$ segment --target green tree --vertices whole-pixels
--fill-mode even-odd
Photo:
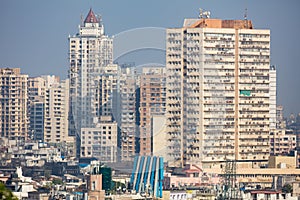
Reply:
[[[282,192],[285,193],[292,193],[293,191],[293,187],[289,184],[285,184],[282,189]]]
[[[59,179],[55,179],[51,182],[55,185],[63,185],[63,181]]]
[[[11,200],[18,200],[18,198],[13,195],[12,191],[5,187],[6,186],[2,183],[0,183],[0,199]]]
[[[44,175],[46,178],[47,179],[49,179],[51,176],[51,171],[49,170],[45,170]]]

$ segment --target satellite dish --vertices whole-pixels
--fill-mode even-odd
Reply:
[[[210,11],[203,11],[203,9],[201,8],[198,10],[200,11],[199,16],[200,19],[207,18],[207,19],[210,18],[210,13],[211,15]]]

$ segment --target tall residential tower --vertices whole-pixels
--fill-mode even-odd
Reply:
[[[23,142],[27,139],[28,131],[28,127],[29,123],[27,113],[27,107],[28,93],[27,89],[28,75],[22,74],[21,75],[20,68],[0,68],[0,87],[1,91],[0,96],[0,132],[1,137],[5,137],[19,144]]]
[[[138,114],[137,110],[138,106],[137,101],[138,100],[137,95],[138,97],[137,77],[136,70],[133,68],[121,67],[120,88],[121,104],[120,111],[121,115],[120,126],[121,131],[120,135],[121,139],[120,143],[121,147],[120,149],[121,153],[121,161],[128,161],[132,162],[135,156],[138,149],[137,141],[138,131],[138,120],[137,122]]]
[[[96,16],[91,9],[85,19],[79,27],[79,32],[75,35],[69,37],[69,58],[70,66],[69,70],[70,88],[70,127],[69,129],[70,135],[79,136],[81,128],[90,128],[95,127],[96,112],[95,103],[95,93],[96,83],[95,81],[103,68],[107,65],[112,63],[112,39],[104,34],[104,27],[99,16]]]
[[[153,133],[152,135],[153,125],[152,127],[153,116],[158,115],[165,115],[166,99],[166,78],[165,67],[144,67],[141,75],[140,82],[140,142],[140,155],[147,156],[153,155]]]
[[[167,102],[166,108],[167,126],[167,159],[171,165],[182,165],[186,163],[200,164],[205,168],[221,166],[223,161],[230,159],[245,161],[267,161],[269,154],[269,134],[270,102],[269,84],[270,62],[270,30],[254,29],[250,20],[226,20],[201,18],[199,19],[186,19],[182,28],[175,28],[167,29],[167,43],[166,56],[167,78],[166,92]]]

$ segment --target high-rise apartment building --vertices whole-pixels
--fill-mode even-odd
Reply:
[[[95,88],[96,86],[94,104],[96,111],[96,115],[99,118],[93,121],[97,122],[101,116],[111,116],[113,121],[117,121],[119,124],[120,118],[120,90],[119,86],[120,72],[119,66],[115,64],[111,64],[104,67],[99,76],[95,81]]]
[[[45,92],[46,88],[45,81],[46,80],[41,77],[36,77],[32,78],[28,78],[28,105],[29,127],[29,135],[32,140],[37,141],[44,141],[44,114]]]
[[[27,106],[28,94],[27,87],[28,75],[22,74],[21,75],[20,68],[0,68],[0,86],[1,90],[0,97],[0,129],[1,137],[9,138],[7,139],[16,141],[18,145],[19,144],[27,139],[28,131],[28,127],[29,123],[27,115]]]
[[[94,119],[96,116],[96,110],[94,101],[95,87],[95,81],[100,74],[102,69],[107,65],[112,63],[112,39],[104,34],[104,27],[101,21],[101,18],[95,15],[91,9],[87,16],[80,26],[78,34],[69,37],[69,58],[70,66],[69,70],[70,88],[70,135],[79,136],[81,128],[91,128],[95,126]]]
[[[74,142],[72,138],[68,136],[68,125],[69,103],[69,79],[60,81],[58,80],[47,87],[45,91],[44,119],[44,141],[48,143],[57,143],[70,142],[70,141]]]
[[[269,89],[270,97],[270,130],[273,131],[276,129],[276,121],[277,101],[277,83],[276,68],[274,65],[270,67],[269,79],[270,83],[270,91]]]
[[[49,75],[39,76],[41,77],[28,78],[28,97],[29,101],[28,105],[30,126],[29,131],[32,140],[36,141],[40,141],[49,143],[53,143],[57,144],[64,156],[75,156],[75,137],[69,136],[68,131],[69,97],[69,79],[64,80],[60,80],[59,76]]]
[[[152,119],[154,115],[164,115],[166,106],[166,75],[165,73],[166,69],[161,67],[144,67],[140,79],[140,139],[140,155],[152,155],[153,151]]]
[[[242,161],[253,160],[253,166],[257,165],[262,161],[267,161],[269,155],[270,85],[270,30],[254,29],[250,20],[226,20],[201,18],[199,19],[186,19],[182,28],[175,28],[167,29],[167,43],[166,56],[167,78],[166,90],[167,104],[166,110],[167,124],[167,159],[171,165],[182,165],[186,163],[202,164],[203,168],[212,167],[221,167],[221,162],[227,159]]]
[[[121,115],[120,122],[120,128],[121,134],[120,132],[121,139],[120,143],[121,147],[120,151],[121,153],[121,161],[133,161],[137,150],[137,146],[136,142],[138,129],[137,120],[137,109],[138,107],[136,95],[138,89],[137,84],[137,80],[136,69],[127,67],[129,68],[121,68],[120,85],[120,100],[121,104],[120,111]]]

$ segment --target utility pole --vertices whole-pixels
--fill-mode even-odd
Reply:
[[[242,199],[240,193],[237,180],[236,169],[236,160],[226,160],[225,166],[223,174],[223,182],[224,180],[223,187],[223,194],[221,199],[228,200],[233,200]]]

